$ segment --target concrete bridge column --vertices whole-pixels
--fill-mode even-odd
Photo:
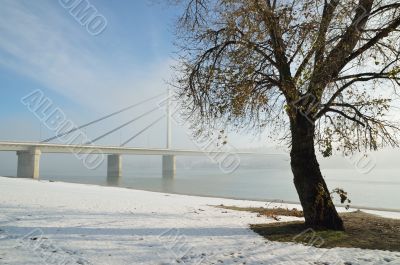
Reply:
[[[176,171],[176,163],[175,156],[173,155],[163,155],[162,158],[162,174],[164,178],[174,178]]]
[[[39,168],[41,152],[39,149],[35,148],[34,149],[27,151],[17,151],[18,161],[17,173],[17,177],[22,178],[29,178],[38,179],[39,177]]]
[[[107,166],[107,183],[111,185],[118,185],[121,177],[122,175],[122,159],[121,155],[117,154],[111,154],[113,155],[108,155]]]

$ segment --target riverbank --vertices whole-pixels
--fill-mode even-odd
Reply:
[[[249,229],[249,224],[261,224],[277,222],[275,219],[249,212],[229,210],[213,207],[221,204],[242,207],[275,207],[299,208],[299,205],[271,204],[261,202],[190,196],[160,193],[110,187],[0,177],[0,264],[176,264],[323,264],[383,264],[400,264],[400,253],[394,252],[345,248],[321,249],[303,245],[267,241]],[[387,217],[400,218],[400,213],[374,212]],[[290,217],[281,217],[280,221],[298,221],[302,218]]]

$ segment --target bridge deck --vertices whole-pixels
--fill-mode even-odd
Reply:
[[[222,150],[213,151],[207,150],[203,151],[199,150],[170,149],[156,148],[136,148],[130,147],[108,146],[84,145],[74,145],[52,144],[47,143],[25,142],[0,142],[0,151],[28,151],[37,148],[43,153],[80,153],[103,154],[114,154],[137,155],[179,155],[188,156],[210,154],[225,154],[229,153],[241,155],[259,155],[263,156],[276,155],[281,155],[283,154],[248,152],[229,150],[226,151]]]

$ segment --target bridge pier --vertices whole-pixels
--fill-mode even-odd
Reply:
[[[173,155],[163,155],[162,158],[162,174],[163,178],[174,178],[176,171],[176,163],[175,156]]]
[[[41,152],[39,149],[35,148],[31,149],[33,150],[25,151],[17,151],[18,160],[17,173],[17,177],[22,178],[29,178],[38,179],[39,177],[39,168]]]
[[[111,185],[118,185],[122,176],[122,158],[120,154],[111,154],[113,155],[108,155],[107,164],[107,183]]]

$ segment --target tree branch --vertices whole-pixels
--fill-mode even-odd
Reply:
[[[337,113],[346,118],[347,119],[351,120],[357,123],[363,127],[367,126],[362,122],[358,120],[354,117],[351,117],[346,114],[343,112],[339,110],[331,108],[328,108],[326,112],[332,112]]]
[[[372,47],[376,44],[382,39],[386,37],[393,31],[397,29],[400,25],[400,17],[399,17],[393,21],[389,26],[383,29],[365,44],[361,47],[349,55],[343,63],[344,64],[346,64],[355,58],[362,54],[367,50]]]

